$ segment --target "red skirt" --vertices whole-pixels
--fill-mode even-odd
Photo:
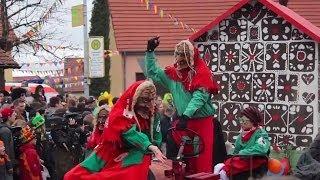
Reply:
[[[236,175],[243,172],[247,172],[251,170],[255,169],[262,166],[262,165],[267,163],[269,161],[265,158],[259,157],[253,158],[251,164],[249,158],[233,157],[234,158],[230,158],[225,161],[225,165],[223,169],[225,170],[228,177],[235,175]]]
[[[187,128],[188,128],[196,132],[200,137],[203,141],[204,145],[204,149],[199,155],[199,156],[187,159],[188,169],[186,169],[187,173],[189,174],[193,174],[203,172],[212,172],[213,166],[213,145],[214,141],[213,130],[214,130],[213,123],[213,117],[204,117],[206,118],[202,118],[192,119],[187,121]],[[183,131],[177,131],[173,134],[173,138],[176,144],[179,145],[181,140],[180,138],[175,138],[175,136],[179,137],[183,136],[185,132]],[[189,150],[187,147],[184,151],[184,152]]]
[[[147,180],[148,175],[149,167],[151,163],[151,156],[149,155],[145,155],[143,159],[142,163],[125,167],[121,167],[121,162],[117,162],[113,161],[109,163],[99,172],[92,173],[87,170],[79,165],[78,165],[71,170],[67,173],[65,174],[64,179],[65,180],[99,180],[103,179],[114,180],[138,180],[136,179],[143,180]]]

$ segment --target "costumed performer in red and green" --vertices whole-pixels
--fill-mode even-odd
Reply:
[[[174,53],[174,64],[163,69],[157,65],[154,51],[160,42],[159,37],[156,37],[149,40],[147,46],[147,50],[145,58],[146,70],[146,76],[156,82],[167,88],[173,96],[173,100],[179,117],[179,121],[177,127],[181,129],[188,128],[198,133],[204,141],[205,149],[198,157],[194,158],[188,159],[188,163],[191,168],[187,170],[189,174],[203,172],[212,172],[213,166],[213,149],[214,137],[213,116],[215,112],[211,99],[212,94],[218,93],[218,86],[213,77],[209,69],[199,55],[198,51],[189,40],[184,40],[176,45]]]
[[[139,81],[131,85],[120,98],[111,111],[105,123],[104,130],[101,141],[93,151],[91,155],[82,162],[67,173],[64,178],[66,180],[80,180],[84,179],[91,180],[98,180],[102,179],[115,180],[123,179],[128,180],[146,180],[147,178],[152,154],[154,154],[157,159],[164,162],[166,158],[159,149],[161,141],[160,123],[158,120],[154,120],[156,96],[156,89],[153,83],[149,81]]]

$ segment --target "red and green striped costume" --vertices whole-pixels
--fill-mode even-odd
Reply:
[[[121,97],[111,111],[105,125],[105,127],[101,141],[88,158],[67,173],[64,178],[66,180],[70,180],[91,179],[89,180],[100,179],[118,179],[132,180],[141,179],[147,179],[147,175],[151,161],[151,155],[147,147],[152,144],[156,145],[160,145],[161,141],[160,124],[159,119],[155,119],[153,118],[149,121],[141,119],[137,119],[134,113],[133,108],[140,91],[146,86],[154,85],[148,81],[139,81],[130,86]]]

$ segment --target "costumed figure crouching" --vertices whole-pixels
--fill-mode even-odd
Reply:
[[[117,180],[121,179],[132,180],[146,180],[148,176],[149,166],[151,162],[151,155],[154,154],[157,159],[164,162],[166,158],[161,152],[158,147],[161,143],[160,122],[153,119],[154,113],[156,97],[156,89],[153,83],[149,81],[138,81],[129,87],[120,98],[116,104],[112,109],[105,123],[104,130],[101,140],[98,146],[96,146],[91,155],[82,162],[67,173],[63,179],[68,180],[91,179],[89,180],[100,179]]]
[[[241,127],[241,130],[235,142],[235,146],[233,154],[234,156],[229,158],[223,163],[217,164],[214,169],[214,174],[220,174],[220,178],[223,180],[228,180],[231,176],[233,180],[234,179],[248,179],[248,177],[244,178],[241,177],[246,176],[246,172],[257,170],[263,166],[267,169],[268,159],[268,155],[270,147],[270,143],[268,134],[261,125],[263,121],[263,116],[261,112],[256,108],[252,107],[248,107],[241,112],[241,116],[239,119]],[[254,172],[253,176],[258,176],[261,174],[255,174]],[[252,159],[249,158],[250,155]]]
[[[174,64],[163,69],[157,65],[154,50],[159,44],[159,36],[148,40],[147,50],[145,58],[146,70],[146,76],[156,82],[167,88],[173,96],[173,100],[177,113],[179,121],[175,127],[182,129],[188,128],[196,132],[204,141],[205,147],[203,152],[197,157],[188,159],[189,168],[186,173],[190,174],[204,172],[212,172],[213,162],[213,145],[215,140],[214,137],[213,116],[215,112],[211,99],[211,95],[218,93],[218,86],[213,77],[209,69],[206,65],[204,61],[200,58],[198,50],[194,47],[190,41],[184,40],[176,45],[174,53]]]

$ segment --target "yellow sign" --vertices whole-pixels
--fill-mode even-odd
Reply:
[[[72,27],[76,27],[81,26],[84,24],[83,14],[84,12],[84,8],[83,4],[75,6],[74,5],[71,9],[72,19]]]
[[[91,43],[91,48],[95,50],[99,50],[101,46],[101,42],[97,39],[94,39]]]

